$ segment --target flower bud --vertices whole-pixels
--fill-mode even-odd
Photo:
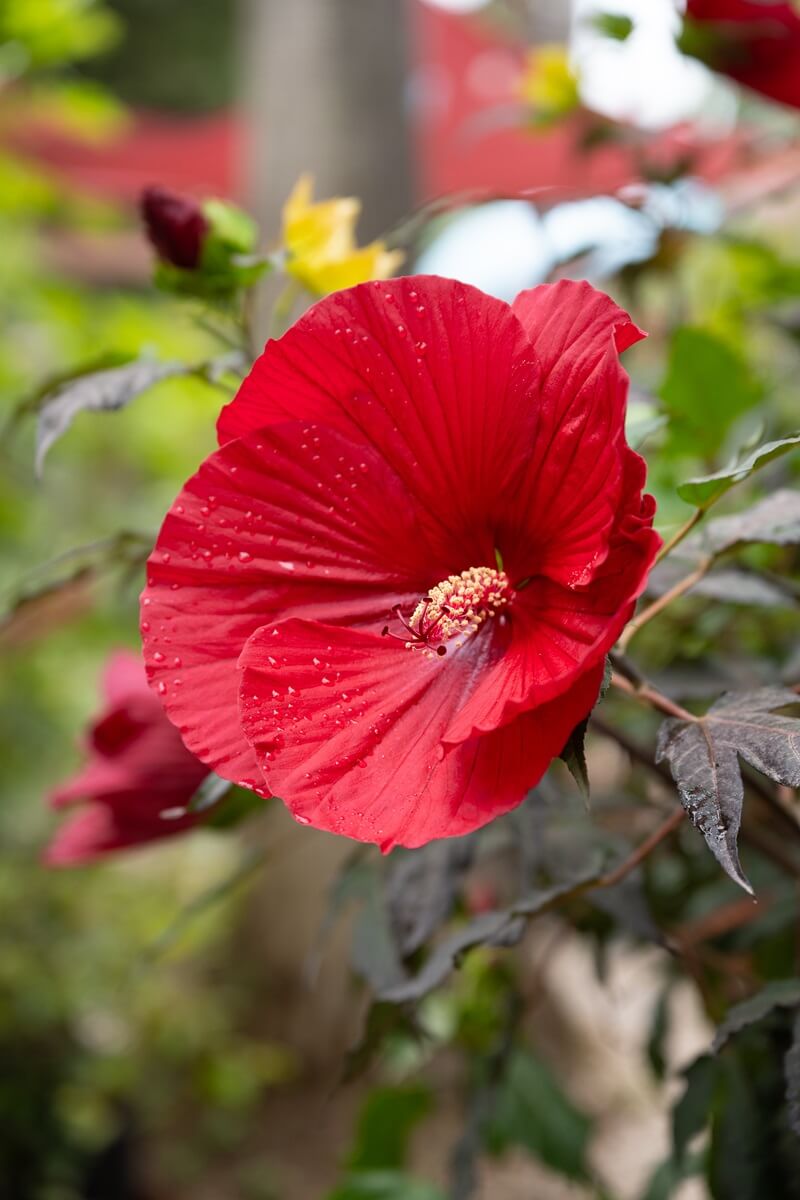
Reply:
[[[141,211],[148,237],[161,260],[181,269],[194,270],[199,266],[205,239],[209,230],[209,224],[200,206],[194,199],[180,195],[157,185],[145,189],[141,198]]]

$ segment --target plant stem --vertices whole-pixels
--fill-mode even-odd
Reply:
[[[659,692],[651,685],[644,682],[637,687],[622,675],[615,671],[612,675],[611,684],[619,690],[635,698],[639,699],[653,708],[667,715],[692,723],[697,722],[698,718],[687,710]]]
[[[289,278],[285,287],[276,300],[272,312],[270,322],[270,338],[278,338],[285,332],[295,303],[302,289],[299,283],[294,278]]]
[[[597,882],[596,887],[613,887],[623,880],[628,874],[644,861],[654,849],[681,825],[686,815],[684,808],[678,808],[620,864],[613,870],[605,875]]]
[[[620,652],[625,652],[632,638],[641,628],[665,609],[674,601],[694,587],[708,572],[715,560],[713,556],[708,556],[701,561],[697,568],[680,580],[643,610],[629,622],[619,639],[618,645]]]
[[[656,564],[660,562],[670,554],[676,546],[680,544],[703,518],[706,512],[706,508],[697,508],[691,516],[662,547],[655,560]]]
[[[685,949],[718,937],[747,925],[760,918],[774,905],[773,896],[762,895],[756,900],[748,896],[740,898],[714,909],[700,917],[689,920],[672,931],[673,938]]]

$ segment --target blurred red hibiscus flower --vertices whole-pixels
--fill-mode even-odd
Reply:
[[[654,501],[642,493],[646,467],[623,437],[627,381],[617,356],[643,335],[613,302],[584,283],[564,282],[522,293],[511,307],[466,285],[436,277],[408,277],[337,292],[311,308],[280,340],[270,342],[217,425],[221,444],[183,489],[167,516],[150,560],[141,613],[146,664],[154,687],[189,748],[224,777],[283,800],[300,822],[389,848],[470,832],[520,803],[598,699],[605,657],[631,613],[661,540],[652,530]]]
[[[49,798],[55,807],[79,806],[78,811],[64,822],[46,851],[45,858],[50,865],[71,865],[91,861],[108,853],[171,836],[195,826],[200,819],[194,815],[180,815],[210,771],[186,749],[173,725],[166,719],[162,707],[149,688],[141,658],[129,651],[117,651],[109,658],[104,675],[105,710],[89,730],[87,741],[88,763],[73,779],[56,789]]]
[[[684,48],[702,58],[708,65],[749,88],[783,104],[800,108],[800,15],[795,4],[770,0],[688,0],[686,26],[683,38]]]

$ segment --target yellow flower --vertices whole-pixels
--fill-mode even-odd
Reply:
[[[373,279],[389,278],[403,262],[403,252],[388,250],[384,242],[376,241],[364,247],[358,247],[355,236],[355,228],[361,207],[356,198],[338,198],[317,202],[312,200],[313,182],[310,175],[302,175],[283,208],[283,238],[288,255],[285,270],[311,292],[322,295]]]
[[[562,45],[551,44],[537,47],[529,51],[524,72],[520,82],[520,94],[523,100],[533,111],[535,119],[543,123],[549,123],[572,112],[580,106],[580,97],[577,77],[570,64],[567,49]]]

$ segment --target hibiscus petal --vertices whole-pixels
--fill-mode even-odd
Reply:
[[[372,634],[293,619],[254,634],[242,655],[241,715],[243,724],[271,786],[301,822],[364,841],[378,843],[385,850],[397,844],[416,847],[434,838],[466,834],[520,803],[596,700],[603,669],[587,673],[567,696],[517,720],[496,733],[448,749],[440,739],[465,690],[470,690],[483,667],[479,650],[434,658]]]
[[[225,777],[261,791],[263,783],[251,749],[241,731],[237,714],[238,681],[236,662],[247,639],[273,616],[301,614],[335,623],[380,625],[398,602],[411,609],[430,584],[429,568],[448,572],[428,547],[418,508],[391,470],[371,448],[355,445],[341,433],[321,426],[291,423],[259,431],[227,445],[211,456],[184,488],[166,518],[148,566],[148,586],[142,598],[142,630],[147,670],[166,710],[192,752]]]
[[[328,297],[310,309],[279,341],[269,343],[232,403],[223,410],[217,427],[221,442],[288,418],[329,423],[372,445],[422,500],[424,508],[463,552],[463,561],[450,567],[455,570],[494,560],[492,532],[501,496],[526,453],[533,422],[537,381],[537,362],[522,327],[508,305],[466,285],[438,277],[420,276],[364,285]]]
[[[513,507],[501,542],[507,566],[516,580],[540,573],[568,586],[585,584],[605,558],[622,484],[625,409],[629,379],[619,363],[619,354],[644,335],[621,308],[588,284],[563,281],[521,293],[512,305],[532,343],[541,367],[541,391],[532,455],[512,489]]]
[[[444,736],[447,743],[461,742],[504,725],[518,714],[548,701],[566,691],[587,669],[595,666],[613,646],[631,616],[662,541],[652,527],[655,505],[652,497],[642,495],[646,464],[633,452],[627,449],[622,462],[622,494],[609,541],[609,553],[589,584],[581,588],[567,588],[539,576],[514,597],[511,613],[511,637],[504,654],[455,716]],[[501,631],[494,629],[495,640]]]
[[[63,823],[45,851],[44,860],[49,866],[68,866],[91,862],[117,850],[129,848],[164,839],[184,832],[196,824],[196,818],[186,817],[178,820],[149,823],[121,820],[113,810],[102,804],[93,804],[87,806]]]
[[[130,776],[125,764],[102,758],[97,758],[90,762],[70,780],[50,792],[49,803],[56,808],[66,807],[98,795],[105,795],[123,791],[130,786]]]

